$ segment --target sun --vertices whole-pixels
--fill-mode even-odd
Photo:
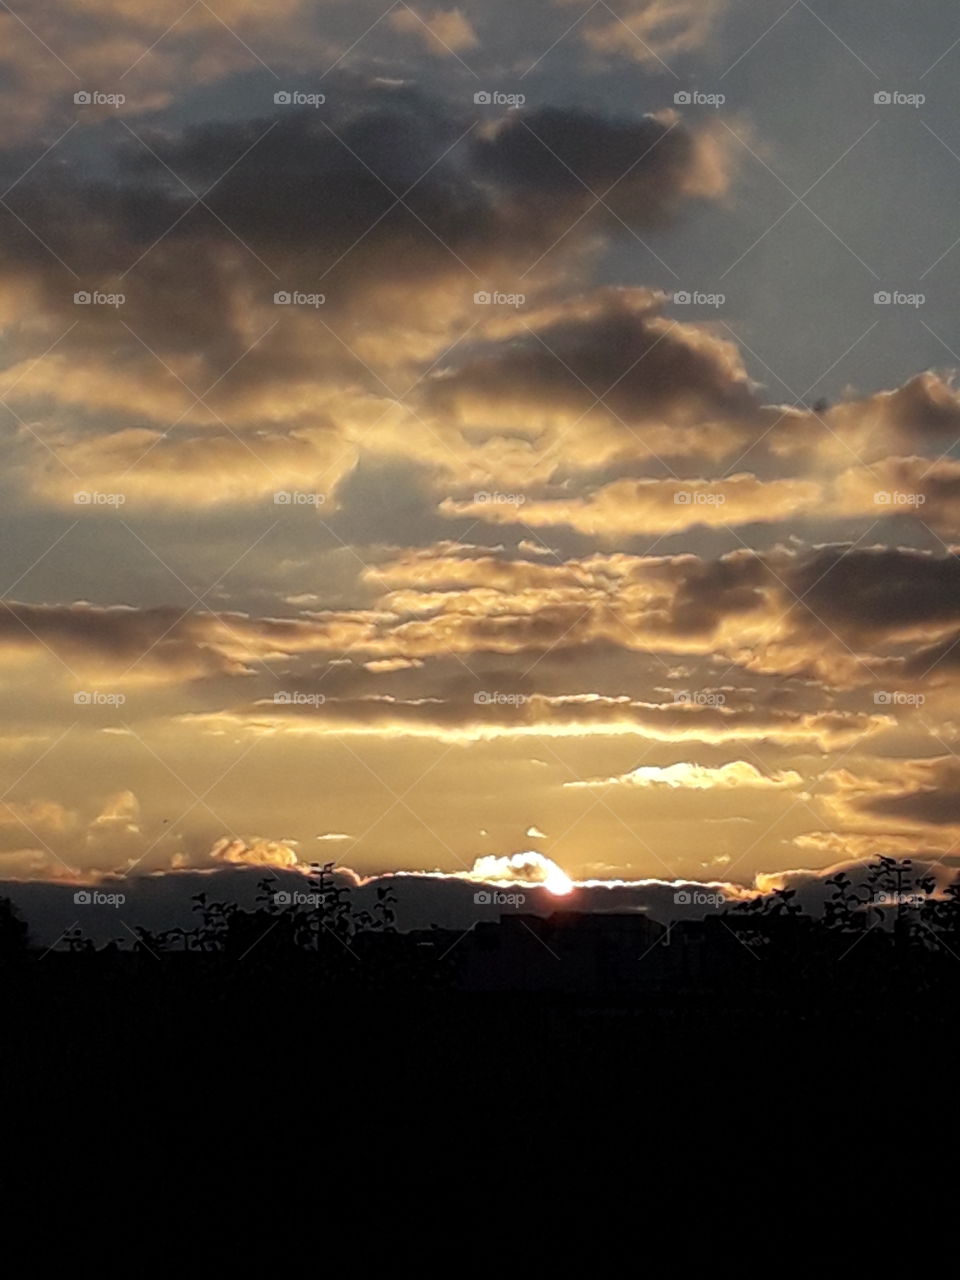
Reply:
[[[559,866],[551,862],[544,880],[543,884],[547,891],[556,896],[565,896],[571,893],[574,887],[573,881]]]
[[[522,885],[532,888],[541,888],[556,896],[566,896],[576,888],[573,880],[550,858],[536,850],[527,850],[510,855],[487,855],[476,858],[468,879],[501,886]]]

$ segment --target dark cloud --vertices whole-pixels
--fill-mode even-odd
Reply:
[[[907,548],[878,547],[868,548],[825,547],[798,561],[789,585],[804,602],[804,607],[828,625],[835,625],[852,637],[877,637],[902,635],[942,626],[960,617],[960,558],[951,554],[935,555]]]
[[[589,210],[601,195],[615,216],[645,226],[662,222],[676,212],[683,198],[693,193],[704,179],[697,141],[668,113],[661,118],[647,117],[641,121],[607,120],[579,111],[549,107],[510,116],[492,137],[482,137],[476,146],[480,172],[511,193],[518,214],[545,219],[555,227],[559,208],[564,215]]]
[[[758,553],[745,549],[720,558],[599,556],[554,566],[487,556],[412,555],[366,570],[369,607],[306,611],[299,617],[277,618],[199,611],[8,604],[0,615],[0,641],[15,647],[47,646],[70,660],[87,657],[107,665],[150,655],[151,663],[179,671],[241,671],[253,664],[311,654],[408,663],[454,654],[544,655],[557,649],[600,657],[604,648],[640,651],[656,646],[664,653],[726,654],[729,662],[759,671],[863,682],[866,668],[857,672],[857,656],[895,670],[921,659],[897,648],[913,640],[954,634],[960,613],[958,558],[904,549],[832,546]],[[741,636],[756,632],[757,642],[745,650]],[[588,682],[578,680],[574,693],[591,692]]]
[[[663,299],[646,291],[609,289],[520,323],[507,340],[434,379],[430,394],[435,405],[444,412],[457,412],[469,422],[486,419],[517,428],[525,421],[573,428],[563,434],[564,463],[576,465],[581,452],[580,468],[601,466],[610,453],[672,456],[711,449],[711,429],[725,422],[738,425],[756,416],[758,407],[738,354],[730,343],[706,332],[670,322],[662,315]],[[724,449],[732,449],[738,437],[732,426],[725,437]],[[695,441],[679,429],[697,427]]]
[[[905,770],[906,780],[913,785],[895,793],[868,796],[859,801],[858,807],[863,811],[899,823],[960,827],[960,761],[952,757],[934,760],[910,762]]]
[[[137,139],[114,121],[102,125],[102,175],[65,160],[22,178],[10,194],[0,266],[9,287],[34,289],[48,323],[79,319],[71,301],[74,288],[98,288],[127,295],[121,319],[160,357],[171,362],[190,356],[190,385],[200,392],[246,353],[228,389],[234,399],[265,381],[278,387],[293,376],[317,376],[318,353],[326,365],[321,381],[339,371],[364,378],[365,370],[322,326],[347,318],[437,332],[436,290],[463,290],[459,301],[445,301],[446,315],[473,305],[469,272],[518,274],[571,227],[594,199],[527,130],[541,128],[551,144],[598,179],[622,173],[626,156],[639,161],[618,192],[623,216],[643,225],[672,216],[696,190],[701,157],[686,127],[650,118],[616,121],[582,112],[537,111],[491,123],[404,89],[380,90],[345,82],[340,103],[332,83],[328,110],[283,110],[245,120],[199,124],[175,133],[135,120]],[[116,372],[131,364],[158,379],[165,374],[107,308],[89,308],[59,354],[99,351],[111,340]],[[307,350],[286,332],[266,339],[254,350],[245,310],[256,303],[273,320],[272,294],[277,288],[322,293],[328,300],[311,321]],[[22,174],[24,155],[0,158],[0,173],[11,182]],[[589,219],[574,232],[571,248],[594,233]],[[80,277],[73,286],[57,257]],[[227,387],[214,402],[226,406]]]
[[[22,911],[37,943],[51,945],[79,920],[86,934],[100,943],[128,935],[123,928],[141,926],[153,931],[196,926],[193,895],[204,892],[210,901],[236,902],[248,910],[256,905],[260,881],[266,876],[276,891],[304,892],[303,872],[265,866],[208,871],[184,870],[157,876],[107,876],[94,881],[104,894],[122,893],[126,900],[121,906],[77,906],[73,898],[81,882],[59,885],[35,882],[0,881],[0,895],[10,897]],[[663,923],[696,918],[777,888],[794,888],[797,902],[808,912],[818,916],[832,891],[823,882],[841,867],[855,879],[866,863],[848,861],[822,870],[796,870],[758,876],[754,886],[720,881],[658,880],[584,882],[561,898],[540,887],[524,885],[522,911],[540,916],[566,910],[597,912],[642,912]],[[369,909],[378,887],[389,886],[397,897],[398,927],[403,930],[440,927],[467,931],[478,923],[496,921],[503,908],[476,903],[475,894],[485,881],[426,873],[390,875],[361,881],[350,870],[341,868],[335,875],[339,884],[352,892],[357,909]],[[954,880],[954,870],[938,863],[929,868],[941,886]],[[500,889],[510,889],[509,882],[497,882]],[[926,868],[918,861],[918,875]]]

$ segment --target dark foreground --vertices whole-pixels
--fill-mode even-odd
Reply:
[[[875,1077],[898,1060],[947,1061],[956,1038],[960,979],[930,978],[908,966],[814,987],[799,981],[728,982],[667,990],[603,992],[470,991],[361,984],[337,991],[306,963],[283,972],[226,964],[218,957],[168,957],[161,963],[133,955],[107,958],[53,954],[4,969],[0,991],[2,1077],[28,1093],[76,1089],[107,1082],[119,1094],[159,1079],[165,1092],[218,1090],[220,1082],[243,1079],[258,1095],[265,1089],[279,1106],[296,1108],[313,1088],[400,1098],[472,1093],[496,1108],[522,1106],[537,1095],[592,1089],[674,1089],[683,1082],[695,1084],[697,1104],[710,1106],[710,1098],[738,1101],[752,1079],[777,1089],[779,1072],[812,1071],[811,1086],[849,1066]]]
[[[953,1058],[960,996],[960,889],[938,898],[910,864],[880,858],[861,889],[839,873],[822,919],[803,915],[787,890],[704,920],[663,925],[640,913],[507,915],[467,930],[397,931],[390,890],[380,890],[372,912],[359,911],[325,868],[318,868],[308,909],[292,909],[265,881],[263,902],[254,911],[197,897],[195,926],[156,934],[137,928],[128,946],[95,944],[74,929],[51,951],[31,946],[25,926],[8,906],[0,951],[0,1070],[7,1097],[39,1100],[48,1112],[67,1101],[144,1114],[144,1101],[175,1125],[198,1106],[207,1119],[220,1110],[226,1122],[317,1124],[326,1131],[387,1104],[403,1118],[463,1102],[489,1120],[491,1138],[532,1112],[566,1116],[632,1108],[649,1123],[709,1125],[785,1101],[801,1116],[805,1098],[820,1117],[858,1107],[859,1123],[919,1122],[936,1100]]]

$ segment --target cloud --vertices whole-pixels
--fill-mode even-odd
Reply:
[[[592,470],[623,458],[679,457],[689,453],[722,457],[743,442],[742,421],[756,417],[759,407],[734,344],[699,327],[674,323],[662,315],[663,297],[642,289],[604,289],[518,321],[509,339],[432,378],[428,398],[437,413],[453,416],[462,428],[512,430],[535,441],[534,461],[563,442],[562,467]],[[561,466],[561,458],[554,453],[552,467]]]
[[[495,857],[481,872],[537,887],[583,853],[618,879],[636,846],[597,811],[580,829],[569,825],[609,785],[669,866],[675,855],[706,871],[733,866],[768,810],[802,800],[771,846],[834,861],[878,846],[945,855],[960,832],[955,766],[927,756],[959,741],[960,396],[953,373],[928,369],[897,387],[852,388],[814,406],[776,403],[754,376],[759,360],[725,325],[653,286],[691,243],[734,247],[748,228],[751,191],[736,191],[743,150],[715,112],[669,108],[676,87],[700,84],[725,7],[716,0],[613,0],[582,14],[564,6],[399,5],[386,13],[372,0],[225,0],[185,11],[181,0],[34,0],[28,29],[0,10],[0,318],[4,355],[0,396],[13,414],[3,451],[5,543],[17,582],[0,610],[0,754],[13,787],[0,810],[0,856],[12,875],[73,876],[111,869],[201,867],[210,877],[302,873],[301,851],[351,842],[356,858],[422,866],[426,838],[402,814],[368,838],[371,773],[402,795],[401,774],[431,767],[448,852],[457,836],[451,810],[492,849],[548,837],[528,819],[568,807],[545,846],[559,863],[528,852]],[[196,815],[179,832],[168,779],[144,772],[169,759],[186,780],[254,746],[269,761],[223,787],[225,819]],[[301,816],[312,761],[339,779],[327,814]],[[477,87],[513,89],[544,50],[522,111],[473,100]],[[670,898],[667,885],[596,890],[639,908]],[[116,110],[73,103],[76,87],[126,90]],[[325,92],[322,110],[273,101],[279,89]],[[803,310],[804,295],[767,282],[774,309]],[[122,710],[73,700],[92,689],[127,697]],[[74,303],[76,291],[122,292],[116,307]],[[874,701],[878,689],[923,692],[925,705]],[[75,501],[85,491],[125,498],[122,512]],[[272,500],[285,491],[325,499],[287,512]],[[476,871],[447,889],[472,902]],[[188,585],[214,583],[200,601]]]
[[[0,320],[9,344],[4,394],[21,420],[15,460],[34,495],[66,506],[79,488],[123,493],[144,504],[212,506],[257,501],[301,477],[328,493],[335,490],[363,450],[392,457],[404,452],[434,470],[439,440],[457,475],[470,463],[460,424],[434,425],[447,411],[438,387],[423,377],[471,323],[496,333],[500,319],[473,302],[480,281],[524,281],[531,300],[572,273],[630,226],[670,225],[693,200],[716,199],[727,178],[704,126],[687,127],[671,116],[620,118],[550,106],[486,119],[408,88],[372,87],[344,74],[330,84],[330,108],[322,113],[280,109],[265,99],[261,115],[178,128],[142,117],[120,134],[92,125],[109,182],[65,148],[56,167],[24,171],[24,156],[0,152],[0,180],[13,183],[0,256]],[[578,364],[599,360],[602,324],[635,329],[633,341],[653,345],[661,322],[613,299],[590,305],[610,313],[569,340],[588,346]],[[687,365],[676,344],[676,373],[709,379],[711,355],[694,356],[702,338],[689,337]],[[630,167],[609,201],[617,216],[601,223],[587,184],[610,184]],[[468,399],[476,370],[468,364],[445,390]],[[117,306],[74,304],[78,290],[123,298]],[[525,398],[504,366],[502,395]],[[321,299],[278,307],[274,295]],[[563,346],[562,319],[544,331]]]
[[[522,554],[548,558],[552,557],[556,559],[560,558],[557,550],[553,548],[548,547],[544,544],[527,539],[521,539],[517,546],[518,552]]]
[[[295,868],[301,864],[295,851],[288,845],[282,842],[262,840],[249,844],[237,838],[224,837],[214,845],[210,852],[211,859],[216,862],[245,866]]]
[[[270,708],[269,716],[311,715],[319,724],[338,722],[347,706],[364,723],[464,722],[487,726],[582,723],[706,725],[726,737],[737,724],[751,731],[744,706],[654,706],[650,699],[605,691],[596,684],[617,653],[687,654],[767,676],[789,676],[845,688],[895,681],[938,662],[928,680],[949,678],[949,646],[960,628],[957,557],[915,550],[841,545],[741,550],[720,557],[595,555],[553,564],[476,554],[465,558],[421,550],[365,569],[363,577],[372,594],[368,607],[304,611],[296,618],[165,608],[33,605],[8,601],[0,614],[0,657],[12,662],[55,656],[76,676],[166,681],[273,674],[270,684],[250,686],[255,715],[267,715],[266,692],[326,693],[328,699],[287,699],[304,705]],[[470,654],[478,677],[448,698],[437,686],[430,661]],[[552,673],[553,692],[522,681],[510,662],[521,655],[537,656],[539,677]],[[821,706],[820,726],[883,725],[886,713],[864,718]],[[776,716],[761,714],[753,727],[776,734]],[[308,662],[323,661],[323,684]],[[337,668],[347,654],[360,664]],[[277,663],[296,664],[280,677]]]
[[[13,800],[0,806],[0,874],[15,878],[72,880],[109,871],[128,870],[139,863],[146,840],[143,828],[140,799],[131,789],[125,789],[102,795],[92,791],[77,805],[68,805],[59,800],[41,797],[22,802]]]
[[[493,523],[510,524],[520,521],[526,526],[567,526],[601,539],[639,533],[670,534],[699,525],[722,528],[757,522],[780,522],[822,508],[823,487],[814,481],[794,480],[760,481],[756,476],[743,474],[712,481],[701,479],[683,480],[621,479],[581,497],[526,501],[519,510],[505,502],[443,500],[440,511],[452,517],[470,516]]]
[[[87,108],[94,114],[118,111],[125,114],[168,106],[178,90],[214,83],[233,73],[259,65],[256,57],[269,58],[290,47],[303,28],[297,17],[308,9],[303,0],[280,0],[268,10],[255,0],[218,0],[216,7],[200,4],[185,8],[178,0],[156,0],[146,7],[133,0],[94,0],[79,7],[67,0],[33,0],[28,23],[18,19],[13,11],[0,13],[0,46],[3,50],[3,139],[17,142],[63,118],[77,88],[85,86],[111,92],[124,91],[128,102],[117,108]]]
[[[448,327],[476,309],[464,285],[464,261],[476,274],[515,279],[590,207],[593,199],[568,165],[587,183],[612,181],[643,155],[617,191],[618,213],[640,223],[670,221],[702,183],[693,132],[679,123],[651,117],[623,119],[548,107],[478,125],[476,118],[408,89],[374,89],[346,79],[322,120],[309,110],[280,112],[266,101],[260,118],[205,123],[177,131],[143,122],[112,145],[102,138],[116,176],[108,186],[65,157],[57,170],[27,173],[8,200],[32,234],[10,215],[0,271],[12,315],[29,305],[32,322],[21,333],[25,358],[59,338],[57,349],[20,384],[19,395],[46,396],[99,408],[134,407],[162,418],[209,424],[213,412],[249,423],[266,422],[281,407],[301,409],[311,390],[366,382],[380,394],[392,359],[431,359],[448,344]],[[80,288],[124,295],[123,305],[76,309],[72,293]],[[596,234],[588,218],[561,250],[560,262],[570,262]],[[272,300],[278,289],[322,296],[323,303],[278,309]],[[19,160],[0,154],[0,171],[19,178]],[[44,242],[77,274],[73,287]],[[103,341],[114,344],[115,358],[104,360]],[[210,191],[199,207],[194,191]],[[349,343],[336,336],[347,324]]]
[[[710,708],[685,709],[677,704],[647,704],[593,695],[575,695],[553,698],[535,695],[484,711],[470,699],[368,697],[354,700],[327,700],[320,706],[311,706],[306,694],[302,703],[278,705],[264,701],[252,707],[186,715],[184,723],[214,732],[245,727],[251,734],[326,735],[358,734],[379,737],[418,737],[460,743],[529,738],[640,738],[667,743],[695,742],[716,745],[731,742],[816,745],[823,751],[850,747],[884,730],[893,722],[887,717],[843,712],[721,711]]]
[[[524,868],[533,878],[518,877],[512,867],[505,876],[477,880],[472,873],[457,877],[422,871],[364,878],[344,869],[335,873],[338,886],[351,890],[358,909],[368,908],[379,888],[390,887],[395,894],[400,929],[428,929],[432,924],[465,932],[499,908],[476,902],[478,884],[524,893],[523,912],[546,916],[558,910],[597,912],[644,912],[662,923],[697,918],[784,887],[796,890],[796,901],[805,911],[818,916],[832,891],[825,881],[841,869],[856,881],[862,879],[866,860],[846,860],[821,869],[795,869],[759,874],[749,886],[729,881],[680,879],[588,880],[574,882],[569,892],[557,898],[537,876],[550,873],[532,864]],[[35,940],[52,946],[77,919],[73,895],[77,883],[96,883],[106,892],[122,890],[126,898],[121,917],[132,927],[141,925],[153,931],[192,927],[196,921],[192,898],[201,891],[216,901],[236,901],[246,909],[255,909],[264,867],[237,865],[201,871],[187,868],[162,876],[90,877],[59,884],[49,881],[0,881],[0,895],[12,898],[29,922]],[[99,913],[91,907],[84,916],[84,931],[101,944],[117,936],[118,911],[108,907]],[[957,878],[955,867],[916,861],[917,875],[932,874],[939,893]],[[278,867],[269,869],[279,889],[300,890],[303,884],[301,872]]]
[[[55,455],[45,451],[33,476],[33,489],[37,497],[77,510],[77,495],[91,492],[122,496],[124,508],[183,508],[184,504],[199,508],[251,504],[291,492],[318,496],[318,507],[356,464],[357,450],[328,428],[286,432],[262,432],[248,436],[217,429],[199,434],[169,435],[144,428],[132,428],[106,434],[89,435],[60,442]]]
[[[25,802],[7,801],[0,802],[0,833],[15,832],[21,828],[43,832],[47,838],[63,837],[76,825],[77,815],[69,810],[60,802],[48,799]]]
[[[740,760],[714,767],[682,762],[665,767],[651,766],[639,766],[628,773],[612,777],[565,783],[565,787],[607,787],[613,785],[625,785],[637,787],[665,787],[671,789],[707,790],[736,788],[767,789],[799,788],[803,782],[801,775],[792,770],[765,774],[748,762]]]
[[[931,370],[909,379],[903,386],[858,398],[851,397],[817,415],[794,408],[781,410],[771,422],[767,443],[773,456],[783,461],[800,460],[831,464],[835,469],[848,467],[855,461],[867,464],[895,455],[927,451],[945,452],[960,436],[960,397],[950,377],[946,378]]]
[[[697,527],[728,529],[747,524],[782,524],[794,530],[800,518],[812,523],[855,519],[874,526],[883,519],[913,517],[945,537],[960,537],[960,463],[944,459],[935,461],[915,456],[887,458],[861,467],[849,468],[833,477],[768,479],[744,472],[719,478],[621,479],[577,495],[498,502],[485,492],[466,500],[444,499],[438,509],[449,518],[471,517],[488,523],[534,527],[566,526],[604,541],[642,533],[669,535]]]
[[[614,0],[583,27],[580,37],[586,45],[597,53],[622,56],[654,68],[664,68],[665,60],[692,52],[707,43],[719,18],[727,8],[726,0]]]
[[[476,47],[479,41],[469,20],[459,8],[448,10],[434,10],[425,14],[417,9],[406,5],[390,13],[389,24],[397,32],[414,35],[420,38],[429,51],[435,54],[450,56]]]
[[[573,883],[564,871],[552,860],[537,851],[525,851],[510,855],[486,855],[476,858],[471,869],[467,872],[435,873],[446,879],[462,879],[474,883],[509,886],[514,885],[531,888],[543,886],[551,894],[562,896],[570,892]],[[417,875],[430,873],[411,873]]]
[[[127,789],[108,798],[102,810],[93,821],[92,828],[115,828],[127,833],[139,834],[140,805],[136,796]]]
[[[853,808],[864,814],[888,821],[896,828],[924,826],[955,827],[960,834],[960,762],[953,755],[923,760],[898,761],[896,770],[877,780],[860,782],[851,802]]]

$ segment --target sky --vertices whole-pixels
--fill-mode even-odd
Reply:
[[[884,852],[952,865],[960,839],[960,393],[958,387],[960,13],[944,0],[596,0],[468,0],[454,8],[365,0],[87,0],[16,0],[0,12],[0,881],[67,882],[335,862],[361,878],[396,872],[538,882],[771,884]]]

